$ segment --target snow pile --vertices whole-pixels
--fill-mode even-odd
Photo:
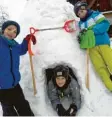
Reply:
[[[53,115],[57,115],[53,109],[47,96],[46,87],[46,79],[45,70],[49,68],[52,68],[58,64],[62,63],[67,65],[73,70],[77,77],[81,88],[82,104],[82,106],[78,113],[79,116],[96,115],[106,115],[104,116],[112,115],[111,109],[112,107],[112,94],[109,92],[107,90],[102,83],[100,79],[96,74],[95,76],[95,72],[92,67],[91,62],[90,65],[90,72],[89,70],[90,78],[90,92],[86,89],[85,85],[86,69],[86,51],[84,50],[80,50],[79,45],[76,38],[77,36],[78,29],[77,27],[77,31],[73,33],[68,33],[64,30],[63,29],[55,30],[51,30],[39,32],[38,31],[35,35],[37,39],[37,44],[33,47],[33,51],[37,52],[33,58],[33,62],[36,81],[37,95],[33,97],[33,89],[31,75],[30,67],[29,58],[28,54],[22,57],[21,58],[21,65],[20,67],[22,79],[21,82],[22,87],[23,87],[26,98],[30,101],[31,106],[36,116],[37,115],[44,115],[48,116]],[[21,24],[22,31],[20,35],[17,40],[21,42],[24,36],[29,33],[29,27],[40,28],[45,28],[59,26],[59,27],[64,25],[65,21],[72,19],[78,20],[73,12],[73,6],[68,3],[64,0],[29,0],[24,12],[21,16],[20,24]]]

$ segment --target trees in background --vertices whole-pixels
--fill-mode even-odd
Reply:
[[[1,27],[3,23],[9,19],[9,16],[7,12],[3,6],[0,6],[0,34],[1,32]]]

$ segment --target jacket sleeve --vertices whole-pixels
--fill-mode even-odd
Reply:
[[[94,34],[100,34],[104,33],[108,31],[110,25],[109,21],[105,18],[105,16],[99,12],[95,12],[93,16],[94,21],[95,19],[96,24],[97,25],[93,26],[93,30]]]
[[[60,100],[57,93],[57,90],[54,86],[52,81],[49,81],[48,86],[48,96],[52,104],[54,109],[56,109],[57,104],[60,104]]]
[[[70,85],[72,97],[72,103],[76,105],[77,107],[77,109],[79,109],[81,105],[81,101],[80,88],[78,82],[74,79],[72,78]]]
[[[108,31],[110,25],[109,21],[105,20],[104,20],[98,24],[96,24],[93,28],[94,35],[95,34],[100,34],[104,33]]]
[[[20,52],[19,50],[20,54],[21,55],[27,54],[26,53],[28,50],[28,44],[27,39],[26,41],[25,38],[21,44],[19,44],[19,48]]]

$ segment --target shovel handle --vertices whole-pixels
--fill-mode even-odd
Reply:
[[[89,77],[89,49],[87,49],[87,54],[86,52],[87,56],[87,65],[86,78],[86,87],[89,91],[90,90]]]
[[[30,64],[32,75],[32,79],[33,83],[34,95],[36,95],[37,91],[36,87],[36,83],[34,75],[34,71],[33,66],[32,57],[29,53],[30,63]]]
[[[37,92],[36,87],[36,83],[34,75],[34,68],[33,70],[34,67],[33,66],[32,55],[34,55],[32,51],[31,50],[31,38],[33,37],[31,37],[29,42],[28,45],[28,49],[30,61],[30,64],[32,76],[33,86],[34,91],[34,95],[36,95]]]

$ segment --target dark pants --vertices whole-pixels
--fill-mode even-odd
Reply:
[[[29,103],[25,98],[22,90],[19,84],[18,85],[11,89],[1,90],[0,91],[0,98],[3,112],[3,116],[34,116],[34,115],[30,107]]]

